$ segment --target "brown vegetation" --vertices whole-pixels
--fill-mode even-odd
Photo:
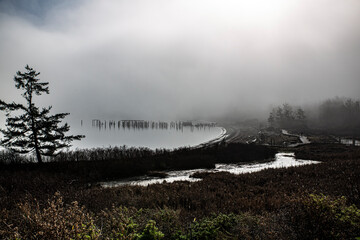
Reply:
[[[138,234],[144,234],[145,230],[152,229],[164,233],[166,239],[237,239],[312,239],[316,238],[347,239],[360,236],[359,216],[360,198],[360,148],[331,144],[311,144],[293,149],[300,159],[322,160],[321,164],[283,169],[269,169],[256,173],[237,175],[221,173],[203,175],[203,181],[191,183],[187,182],[151,185],[147,187],[133,186],[125,186],[105,189],[98,186],[88,186],[85,181],[72,175],[58,172],[48,173],[39,170],[25,171],[3,170],[0,179],[0,207],[2,212],[0,222],[0,237],[4,238],[18,234],[26,238],[28,233],[14,229],[29,220],[23,219],[27,212],[31,220],[36,217],[37,221],[51,222],[46,214],[51,207],[51,199],[61,191],[62,202],[57,208],[60,212],[59,219],[64,219],[75,226],[85,226],[83,230],[86,234],[93,234],[100,239],[121,232],[140,238]],[[67,219],[62,214],[63,209],[81,208],[83,219],[80,224],[73,219]],[[21,230],[39,234],[47,231],[37,225],[31,225],[28,221],[29,227]],[[153,219],[156,223],[149,223],[148,219]],[[72,232],[65,227],[65,231]]]

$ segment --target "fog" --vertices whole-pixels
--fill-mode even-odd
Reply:
[[[73,118],[80,119],[216,119],[223,117],[259,116],[261,112],[267,112],[272,106],[286,102],[297,105],[315,103],[334,96],[360,98],[360,0],[248,0],[135,0],[43,1],[37,0],[21,1],[1,0],[0,5],[0,99],[7,101],[19,101],[21,92],[14,87],[13,75],[27,64],[41,72],[40,79],[50,83],[50,95],[37,97],[36,102],[43,106],[52,105],[55,112],[70,112]]]

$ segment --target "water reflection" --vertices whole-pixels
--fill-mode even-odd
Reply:
[[[170,122],[158,121],[130,120],[108,121],[95,119],[90,122],[82,121],[80,127],[73,129],[72,134],[81,134],[87,137],[81,141],[73,141],[74,145],[71,149],[82,148],[91,148],[115,146],[121,146],[125,145],[129,147],[146,147],[152,149],[161,148],[172,149],[182,147],[192,147],[214,140],[220,140],[224,137],[226,132],[224,128],[216,126],[216,123],[209,122],[175,121]]]
[[[212,122],[197,121],[191,122],[193,121],[173,121],[169,122],[159,121],[132,120],[124,120],[116,121],[112,120],[108,121],[104,121],[97,119],[92,119],[92,127],[100,129],[112,129],[116,128],[121,129],[132,129],[136,130],[145,129],[162,129],[160,130],[168,129],[183,130],[184,127],[188,127],[192,130],[197,129],[211,128],[216,127],[216,123]],[[81,126],[83,125],[83,121],[81,119]]]
[[[133,185],[146,186],[151,184],[162,183],[171,183],[177,181],[191,181],[189,182],[201,181],[201,179],[189,177],[194,173],[199,172],[228,172],[234,174],[251,173],[260,171],[265,169],[290,167],[297,166],[320,163],[319,161],[307,160],[296,159],[294,153],[277,153],[275,157],[274,161],[263,163],[250,163],[228,164],[216,164],[214,169],[210,170],[206,169],[198,169],[179,171],[172,171],[166,172],[167,174],[166,178],[161,178],[146,176],[135,178],[130,178],[119,181],[106,182],[100,183],[103,187],[114,187],[124,185]]]

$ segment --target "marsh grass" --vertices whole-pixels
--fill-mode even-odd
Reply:
[[[0,177],[0,239],[42,239],[40,233],[48,234],[53,239],[68,236],[72,238],[76,235],[70,226],[77,226],[83,237],[93,234],[94,239],[115,239],[118,233],[124,235],[118,239],[137,239],[141,236],[149,236],[166,239],[321,239],[328,237],[332,239],[353,239],[359,235],[360,179],[360,151],[358,147],[335,145],[316,144],[295,148],[296,155],[302,158],[324,161],[320,164],[282,169],[270,169],[250,174],[234,175],[227,173],[205,174],[202,181],[193,183],[185,182],[178,182],[171,184],[157,184],[146,187],[134,186],[126,186],[104,189],[95,185],[89,186],[86,175],[77,175],[66,171],[41,169],[35,167],[2,169]],[[240,150],[226,151],[216,153],[223,156],[227,151],[236,156]],[[66,214],[69,209],[77,215]]]

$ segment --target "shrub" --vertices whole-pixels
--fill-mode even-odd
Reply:
[[[347,200],[345,197],[335,198],[321,194],[310,194],[310,196],[301,201],[299,208],[297,210],[293,210],[291,218],[293,219],[293,224],[296,226],[298,238],[309,239],[317,238],[320,239],[353,239],[360,235],[360,210],[354,205],[347,205]]]
[[[178,235],[177,234],[182,231],[180,216],[180,211],[171,209],[165,206],[163,209],[160,209],[156,210],[152,217],[157,223],[157,224],[159,228],[164,234],[167,238],[174,239],[178,239]]]
[[[24,157],[13,151],[7,150],[3,150],[1,151],[0,152],[0,165],[9,164],[17,164],[29,162],[29,159],[27,159]]]
[[[136,213],[136,209],[129,209],[125,207],[115,207],[113,206],[111,210],[102,211],[101,216],[100,214],[103,235],[107,236],[108,239],[126,239],[130,240],[138,238],[137,230],[138,226],[133,218]]]
[[[163,238],[164,236],[164,235],[161,231],[160,232],[156,226],[156,222],[153,220],[149,220],[149,221],[142,233],[139,235],[138,240],[159,240]]]
[[[224,214],[218,214],[220,215],[215,215],[209,218],[205,218],[198,222],[195,218],[189,233],[186,237],[186,239],[208,240],[213,239],[220,239],[217,237],[221,236],[222,239],[227,239],[232,236],[229,232],[237,223],[237,217],[233,214],[226,215]]]
[[[137,240],[155,240],[162,239],[164,235],[156,226],[156,221],[147,219],[151,219],[151,213],[147,210],[138,210],[134,208],[127,208],[122,206],[118,207],[113,206],[112,209],[102,211],[98,220],[100,220],[102,228],[102,235],[106,237],[106,239]],[[159,212],[163,212],[160,209]]]
[[[9,227],[9,231],[1,233],[5,239],[84,239],[98,239],[100,236],[100,230],[94,225],[94,221],[90,214],[86,212],[84,207],[80,207],[77,202],[65,205],[59,192],[54,195],[53,199],[48,201],[46,208],[41,208],[38,201],[35,200],[35,205],[28,202],[18,204],[20,216],[15,222],[7,223]],[[6,221],[7,219],[2,220]]]

